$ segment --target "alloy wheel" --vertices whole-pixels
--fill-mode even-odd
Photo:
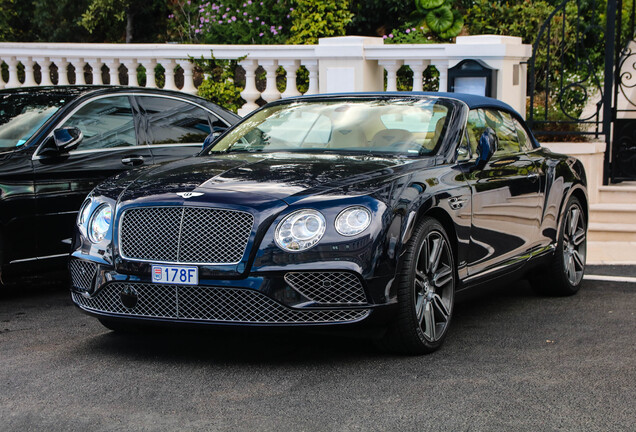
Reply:
[[[586,253],[586,228],[580,205],[573,203],[568,209],[564,223],[565,223],[563,234],[563,253],[564,271],[568,280],[571,285],[578,285],[582,279],[585,267]]]
[[[421,245],[416,262],[414,282],[415,302],[415,308],[417,321],[427,341],[432,342],[438,341],[445,333],[451,316],[453,305],[455,280],[452,265],[452,257],[449,245],[444,236],[439,231],[431,231],[427,235]]]

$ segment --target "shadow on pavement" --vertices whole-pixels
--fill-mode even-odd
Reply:
[[[310,330],[306,329],[268,329],[252,327],[236,329],[190,329],[150,328],[128,333],[116,333],[103,328],[103,333],[87,339],[78,349],[99,356],[118,356],[130,360],[178,361],[203,361],[215,363],[250,364],[320,363],[324,362],[393,357],[398,358],[409,358],[388,352],[378,347],[375,341],[378,332],[347,331],[343,329]],[[543,299],[534,295],[526,282],[521,282],[516,286],[498,290],[456,305],[454,321],[444,347],[439,351],[428,356],[431,360],[437,356],[458,349],[457,344],[470,337],[472,332],[499,311],[513,309],[529,300],[539,302]]]

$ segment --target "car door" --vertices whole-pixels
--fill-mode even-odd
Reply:
[[[476,149],[479,138],[486,128],[490,127],[495,130],[498,140],[498,146],[492,157],[482,169],[474,170],[466,176],[472,195],[472,213],[471,236],[469,255],[469,274],[474,275],[508,267],[512,270],[516,264],[521,264],[534,244],[540,224],[542,204],[538,172],[532,161],[521,147],[512,115],[504,111],[492,109],[474,109],[469,112],[467,130],[472,149]]]
[[[37,214],[38,247],[40,256],[53,256],[68,253],[73,226],[77,212],[87,194],[99,183],[108,177],[136,166],[152,163],[152,155],[147,145],[138,141],[138,114],[133,111],[129,96],[117,94],[94,98],[84,102],[63,119],[55,128],[76,127],[82,131],[83,139],[77,148],[66,153],[46,155],[43,149],[53,145],[51,136],[45,141],[33,157]]]
[[[200,106],[191,102],[173,97],[154,95],[137,95],[135,99],[143,116],[143,124],[147,143],[150,147],[156,163],[165,162],[184,158],[196,154],[202,149],[202,145],[206,137],[212,133],[219,133],[225,130],[229,125],[214,114]]]
[[[2,225],[0,232],[0,266],[4,264],[24,262],[26,263],[37,256],[37,251],[35,239],[34,225],[35,205],[31,155],[32,149],[21,148],[10,151],[0,152],[0,221]]]

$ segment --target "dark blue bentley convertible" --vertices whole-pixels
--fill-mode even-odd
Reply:
[[[97,317],[108,329],[123,330],[144,322],[278,326],[380,326],[385,344],[403,353],[425,353],[438,349],[447,335],[457,296],[485,284],[532,275],[533,286],[542,293],[571,295],[578,291],[585,268],[587,208],[585,172],[580,161],[541,148],[516,112],[498,100],[458,94],[384,93],[311,96],[287,99],[268,104],[237,124],[194,158],[134,170],[102,183],[88,196],[79,213],[70,264],[73,300],[82,310]]]

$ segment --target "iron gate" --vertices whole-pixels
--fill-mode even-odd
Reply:
[[[529,88],[530,104],[528,112],[528,123],[539,138],[564,139],[575,141],[583,141],[590,138],[604,139],[607,145],[605,158],[604,183],[636,179],[636,28],[635,24],[636,0],[564,0],[554,10],[540,28],[533,46],[533,54],[529,62]]]

